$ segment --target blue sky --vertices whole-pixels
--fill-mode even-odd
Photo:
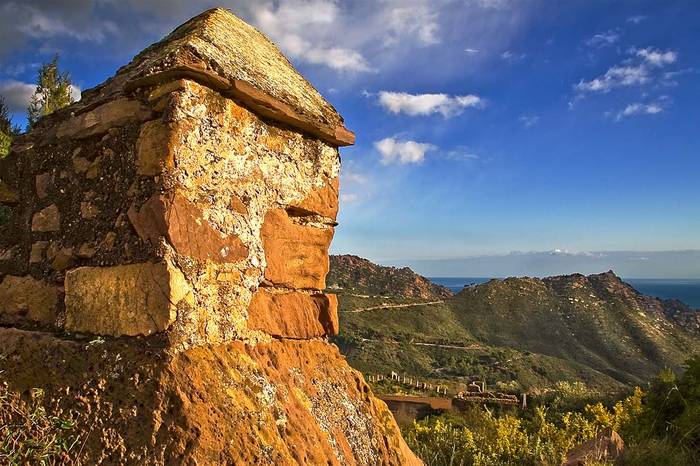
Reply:
[[[278,2],[218,1],[271,36],[298,68],[332,102],[357,134],[357,145],[342,150],[341,213],[332,251],[358,254],[384,263],[510,253],[514,251],[647,251],[700,249],[700,79],[700,3],[693,1],[636,1],[439,0],[369,1],[296,0]],[[185,20],[216,3],[205,1],[44,0],[0,3],[0,92],[19,111],[29,96],[37,65],[57,51],[78,88],[86,89],[102,82],[139,51]]]

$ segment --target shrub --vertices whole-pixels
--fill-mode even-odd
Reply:
[[[16,393],[9,391],[6,384],[1,384],[0,389],[0,464],[17,465],[39,465],[72,464],[80,447],[79,443],[80,437],[74,433],[75,423],[70,419],[49,414],[42,405],[44,396],[43,391],[36,389],[31,392],[30,401],[26,402]]]
[[[582,442],[594,437],[606,428],[620,429],[637,418],[641,414],[642,390],[636,389],[633,394],[609,408],[600,403],[586,405],[582,412],[572,411],[558,412],[539,405],[527,416],[517,416],[509,413],[497,417],[490,411],[476,407],[461,417],[453,415],[444,415],[417,422],[405,429],[404,435],[409,445],[429,466],[468,465],[482,466],[499,465],[560,465],[571,448]]]

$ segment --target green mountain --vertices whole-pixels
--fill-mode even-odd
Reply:
[[[431,282],[427,279],[415,273],[408,267],[400,268],[380,266],[360,257],[351,255],[330,255],[330,270],[326,280],[329,289],[342,290],[348,293],[379,296],[392,296],[413,298],[439,299],[451,296],[453,294],[449,289]]]
[[[610,272],[591,276],[571,275],[543,279],[519,278],[496,280],[467,288],[453,296],[419,295],[401,295],[399,291],[405,288],[388,282],[393,272],[382,272],[383,267],[355,257],[352,272],[341,269],[350,261],[336,260],[331,262],[331,277],[344,277],[342,288],[334,290],[339,294],[341,330],[336,342],[353,366],[369,375],[393,371],[429,381],[446,383],[459,391],[471,380],[482,380],[502,390],[525,390],[536,392],[550,388],[562,381],[580,381],[598,392],[618,391],[646,381],[664,367],[678,368],[692,354],[700,351],[700,338],[680,325],[688,319],[687,309],[675,304],[675,311],[664,301],[642,295]],[[361,295],[355,291],[376,289],[397,291],[390,296]],[[369,282],[375,275],[383,278],[376,287]],[[353,276],[362,276],[361,284],[353,287]]]
[[[662,301],[639,293],[611,272],[589,276],[571,275],[543,279],[517,278],[490,281],[484,285],[465,289],[452,299],[451,304],[461,323],[468,328],[477,340],[493,345],[510,347],[579,363],[603,373],[621,382],[631,384],[645,382],[665,366],[679,368],[690,352],[699,350],[698,340],[667,316]]]

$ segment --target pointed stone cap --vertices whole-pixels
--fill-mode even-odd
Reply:
[[[320,94],[289,62],[279,50],[266,36],[225,9],[217,8],[207,11],[183,24],[161,41],[150,46],[134,58],[131,63],[120,69],[115,79],[123,85],[123,90],[128,93],[140,87],[148,86],[175,79],[186,78],[194,80],[242,102],[261,116],[278,121],[310,134],[337,146],[354,144],[354,134],[344,127],[342,117]]]

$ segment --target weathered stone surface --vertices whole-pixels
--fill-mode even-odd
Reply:
[[[207,11],[176,30],[161,42],[152,46],[121,71],[131,78],[127,85],[127,89],[156,84],[183,78],[193,79],[219,91],[232,95],[263,116],[287,123],[338,145],[352,144],[353,134],[342,126],[342,119],[335,110],[289,63],[272,42],[256,30],[226,10],[220,8]],[[206,67],[202,63],[198,57],[207,57]]]
[[[83,138],[104,133],[112,128],[122,126],[132,122],[149,120],[152,116],[152,112],[138,101],[124,98],[105,103],[92,110],[82,113],[59,124],[55,135],[59,138]]]
[[[90,168],[91,162],[87,159],[83,157],[79,156],[73,156],[72,161],[73,169],[75,173],[80,174],[84,173]]]
[[[84,436],[70,459],[88,466],[103,463],[126,465],[246,465],[413,466],[421,464],[407,447],[391,414],[384,403],[375,398],[361,374],[350,367],[336,346],[320,340],[301,341],[286,339],[252,345],[238,341],[194,348],[169,356],[146,338],[109,340],[94,344],[49,334],[0,328],[0,354],[16,355],[2,361],[0,382],[7,382],[14,393],[22,393],[37,388],[45,390],[45,400],[56,400],[63,417],[70,415],[76,420],[75,432]],[[47,405],[48,415],[56,413]]]
[[[101,174],[101,170],[102,156],[98,156],[91,162],[88,168],[85,173],[85,177],[88,179],[94,179],[98,178]]]
[[[308,196],[299,203],[291,205],[290,213],[309,214],[307,213],[316,214],[332,219],[335,222],[338,210],[339,188],[338,177],[326,181],[323,187],[312,191]]]
[[[255,293],[248,309],[248,328],[255,330],[261,330],[273,336],[295,338],[310,338],[334,335],[338,333],[337,300],[335,295],[316,294],[312,295],[301,292],[288,292],[276,293],[261,289]]]
[[[93,257],[95,255],[96,251],[95,247],[93,244],[89,243],[83,243],[80,247],[77,254],[79,257],[88,259]]]
[[[0,320],[9,323],[15,323],[26,320],[48,324],[53,324],[56,317],[56,308],[58,300],[58,289],[55,287],[29,276],[20,277],[9,275],[0,283]]]
[[[265,278],[274,284],[290,288],[311,289],[323,290],[325,286],[325,277],[329,268],[328,249],[333,236],[333,230],[329,228],[321,228],[295,224],[284,209],[272,209],[266,214],[261,232],[267,266],[265,270]]]
[[[166,168],[172,167],[174,162],[174,150],[172,142],[171,144],[172,131],[165,123],[160,120],[147,121],[142,125],[137,143],[137,173],[146,176],[155,176],[161,173]]]
[[[51,232],[60,230],[60,213],[57,205],[53,204],[34,214],[32,221],[31,230],[34,232]]]
[[[102,250],[108,251],[113,249],[117,238],[117,234],[112,231],[107,233],[101,242],[99,248]]]
[[[84,92],[81,101],[42,120],[18,141],[27,151],[0,164],[1,177],[22,195],[2,247],[3,270],[27,270],[64,285],[58,293],[56,324],[66,331],[22,332],[0,325],[0,383],[7,382],[14,391],[45,388],[47,401],[76,419],[76,433],[82,441],[74,461],[83,464],[252,464],[403,465],[416,463],[387,409],[324,336],[338,333],[336,298],[313,292],[323,288],[337,202],[337,179],[340,163],[337,147],[351,140],[335,110],[299,75],[268,40],[224,10],[212,10],[182,26],[169,39],[146,50],[104,84]],[[57,206],[58,233],[31,233],[30,216],[52,202]],[[33,191],[36,176],[49,171],[53,178],[45,199],[38,206]],[[50,241],[37,265],[27,265],[28,247],[39,240]],[[101,339],[71,335],[75,332],[123,337]]]
[[[156,244],[160,237],[164,235],[179,254],[202,260],[210,260],[216,263],[234,262],[246,258],[249,252],[238,236],[224,236],[208,223],[204,218],[201,210],[182,195],[177,193],[152,196],[137,212],[134,205],[128,212],[128,216],[139,236],[144,240]]]
[[[38,241],[33,243],[30,251],[29,263],[38,263],[42,261],[44,253],[48,245],[48,241]]]
[[[73,261],[73,247],[63,247],[59,248],[52,252],[50,246],[48,256],[51,260],[51,265],[54,270],[60,271],[64,270],[72,265]]]
[[[99,209],[93,204],[91,202],[83,201],[80,208],[81,214],[82,219],[94,219],[99,213]]]
[[[147,335],[165,330],[175,321],[177,304],[184,299],[191,298],[191,291],[182,273],[178,269],[167,263],[143,263],[109,267],[81,267],[67,272],[65,280],[66,329],[70,331],[117,336],[126,335]]]
[[[242,215],[247,215],[248,211],[246,205],[242,202],[240,198],[233,196],[231,199],[230,206],[232,210]]]
[[[35,187],[38,199],[43,199],[48,196],[48,192],[51,186],[52,174],[47,172],[37,175],[35,181]]]
[[[5,204],[15,204],[19,201],[19,197],[16,192],[13,191],[4,181],[0,180],[0,203]]]
[[[620,457],[624,451],[625,444],[622,438],[616,432],[609,428],[594,438],[581,444],[567,452],[566,459],[563,466],[584,466],[591,463],[597,463],[614,461]]]

